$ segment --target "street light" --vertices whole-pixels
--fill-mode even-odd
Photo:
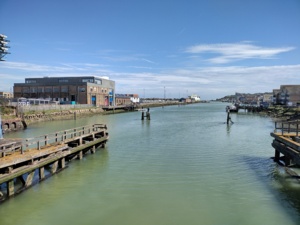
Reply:
[[[9,41],[10,40],[5,39],[8,37],[6,35],[0,34],[0,61],[4,61],[4,59],[3,59],[6,54],[11,54],[8,51],[9,46],[7,46],[7,45]]]

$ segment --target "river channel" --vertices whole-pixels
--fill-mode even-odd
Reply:
[[[7,201],[0,203],[0,225],[112,225],[273,225],[291,225],[300,224],[300,183],[286,175],[283,169],[273,162],[274,150],[271,145],[272,141],[270,134],[274,128],[274,124],[270,118],[242,111],[231,115],[233,125],[226,125],[225,103],[203,103],[190,105],[150,108],[151,121],[141,120],[141,112],[137,112],[109,115],[98,115],[71,120],[44,122],[31,125],[27,130],[3,135],[7,138],[26,138],[90,124],[99,123],[107,124],[110,137],[105,149],[100,149],[94,155],[88,154],[81,160],[72,161],[66,169]]]

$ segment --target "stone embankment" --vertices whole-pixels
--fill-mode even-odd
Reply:
[[[78,117],[97,114],[103,114],[103,111],[104,112],[102,108],[85,108],[87,109],[65,110],[55,111],[51,110],[51,111],[36,112],[32,113],[20,114],[17,116],[13,115],[15,114],[3,115],[2,118],[1,124],[2,132],[5,133],[20,130],[27,128],[27,125],[34,123],[45,121],[50,121],[66,119],[75,119]]]
[[[300,108],[296,107],[288,107],[276,106],[278,107],[273,107],[263,108],[257,111],[259,113],[263,115],[266,115],[274,119],[275,120],[293,120],[300,119]]]
[[[48,121],[64,119],[75,119],[78,117],[95,114],[101,114],[103,113],[103,109],[99,108],[94,108],[90,109],[86,109],[68,110],[52,112],[47,112],[47,111],[39,113],[22,115],[22,119],[28,124],[35,123],[35,122]]]

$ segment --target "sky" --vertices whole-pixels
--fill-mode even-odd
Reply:
[[[197,94],[204,100],[211,100],[238,92],[247,93],[270,92],[284,84],[300,84],[300,0],[150,0],[53,0],[49,1],[33,0],[0,0],[0,34],[6,35],[9,41],[9,53],[0,64],[0,91],[12,91],[15,83],[24,83],[26,78],[42,77],[91,76],[108,77],[116,82],[116,93],[135,93],[144,98],[156,97],[177,98]]]

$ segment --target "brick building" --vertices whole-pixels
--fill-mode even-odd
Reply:
[[[139,96],[136,94],[116,94],[115,97],[116,101],[115,99],[116,105],[127,105],[139,103],[140,99],[139,101]]]

